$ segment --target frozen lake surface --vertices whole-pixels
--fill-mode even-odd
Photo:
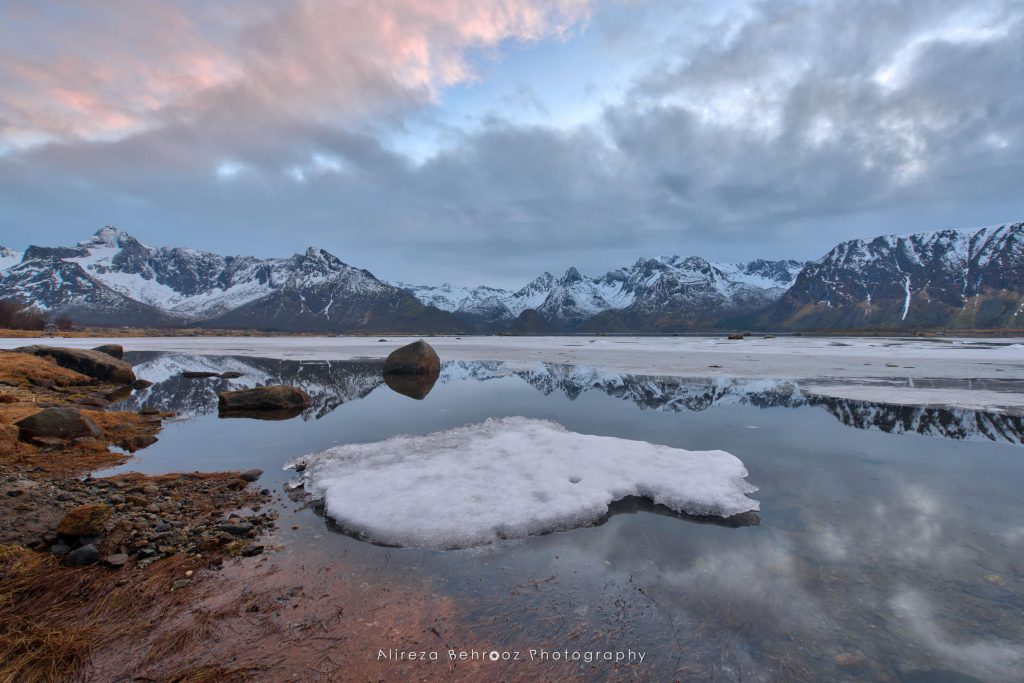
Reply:
[[[499,418],[553,421],[573,435],[647,443],[688,452],[722,451],[741,461],[760,507],[760,524],[741,526],[710,525],[633,495],[608,506],[607,514],[577,527],[465,549],[380,546],[335,522],[315,506],[285,503],[270,558],[294,558],[308,567],[348,565],[452,599],[460,625],[497,648],[635,649],[647,652],[643,668],[580,668],[588,678],[749,681],[798,680],[1010,681],[1024,668],[1024,487],[1024,418],[1005,406],[1020,406],[1021,346],[1003,342],[787,339],[734,342],[696,338],[658,339],[581,338],[432,340],[445,362],[440,379],[423,401],[392,392],[381,380],[381,358],[406,339],[195,339],[123,339],[139,376],[158,383],[128,400],[126,408],[153,405],[180,413],[155,443],[120,469],[152,472],[262,468],[261,484],[280,491],[296,474],[284,468],[290,461],[321,451],[348,454],[352,444],[376,444],[395,437],[417,438]],[[282,422],[218,419],[216,391],[266,383],[297,384],[311,393],[312,405],[302,416]],[[184,369],[240,372],[238,379],[185,380]],[[400,514],[447,515],[444,497]],[[485,447],[465,464],[487,467]],[[388,482],[359,484],[389,495]],[[986,391],[1004,408],[990,411]],[[421,496],[430,492],[417,481],[410,490]],[[505,360],[472,360],[473,356],[508,356]],[[516,515],[529,509],[513,499]],[[487,494],[501,496],[498,481]],[[945,394],[966,396],[943,403]],[[921,403],[905,401],[919,391]]]

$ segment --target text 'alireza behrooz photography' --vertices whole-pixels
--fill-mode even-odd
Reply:
[[[1009,683],[1024,680],[1024,302],[1024,6],[1017,0],[104,0],[0,0],[0,682],[440,681]]]

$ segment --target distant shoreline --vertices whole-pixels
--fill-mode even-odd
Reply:
[[[335,333],[319,331],[300,332],[291,331],[191,328],[152,328],[91,327],[80,330],[50,335],[42,331],[0,329],[0,338],[50,339],[73,338],[203,337],[366,337],[468,337],[475,338],[498,337],[648,337],[652,338],[673,337],[700,337],[715,338],[737,333],[753,338],[774,337],[878,337],[959,338],[963,337],[984,338],[1024,338],[1024,329],[925,329],[917,330],[895,329],[854,330],[844,329],[827,329],[808,331],[765,331],[721,330],[674,332],[649,332],[637,331],[615,332],[506,333],[451,333],[395,331],[352,331]]]

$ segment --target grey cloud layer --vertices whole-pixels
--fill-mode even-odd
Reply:
[[[659,44],[657,64],[590,124],[569,129],[518,124],[499,115],[445,137],[445,145],[422,164],[392,149],[390,133],[428,102],[418,86],[381,79],[370,69],[343,87],[371,91],[378,116],[331,117],[340,86],[326,68],[317,78],[331,89],[313,100],[293,91],[255,95],[243,86],[205,93],[210,102],[118,141],[65,141],[0,155],[0,243],[68,242],[104,223],[117,223],[149,242],[183,244],[232,252],[288,253],[314,243],[382,276],[410,280],[517,283],[543,268],[599,270],[648,254],[675,252],[723,258],[778,256],[815,257],[840,238],[1012,220],[1024,215],[1020,181],[1024,174],[1024,2],[879,1],[871,2],[765,2],[749,6],[741,16],[701,35]],[[275,34],[253,37],[249,45],[273,55]],[[600,74],[580,74],[581,85]]]

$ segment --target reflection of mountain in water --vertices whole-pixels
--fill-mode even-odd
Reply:
[[[962,440],[975,439],[1024,443],[1024,417],[966,409],[898,405],[836,398],[803,393],[796,381],[728,378],[701,380],[682,378],[625,375],[587,367],[537,363],[519,364],[496,362],[456,363],[446,365],[441,381],[468,378],[482,380],[516,375],[546,395],[558,392],[573,401],[586,391],[599,391],[613,397],[632,402],[640,408],[669,412],[693,412],[723,405],[747,405],[761,408],[810,406],[823,408],[845,425],[861,429],[875,429],[894,434],[911,433]]]
[[[744,405],[762,408],[820,407],[845,425],[861,429],[875,429],[894,434],[911,433],[962,440],[977,439],[1024,444],[1024,417],[965,409],[894,405],[805,394],[795,381],[754,379],[695,379],[628,375],[580,366],[539,363],[514,363],[497,361],[461,362],[445,363],[439,384],[518,377],[546,395],[560,393],[573,401],[585,392],[597,391],[645,409],[669,412],[696,412],[723,405]],[[271,384],[287,384],[302,387],[312,398],[312,406],[303,413],[303,419],[320,418],[349,401],[363,398],[383,383],[381,361],[298,361],[261,358],[148,353],[127,354],[139,377],[155,382],[153,386],[136,394],[123,405],[132,410],[147,404],[185,416],[215,413],[219,391]],[[186,379],[179,374],[186,370],[241,373],[238,379]]]
[[[297,361],[244,357],[204,356],[142,352],[125,355],[134,364],[137,376],[155,383],[152,387],[138,392],[122,405],[128,409],[136,409],[146,405],[188,416],[216,413],[218,392],[276,384],[294,385],[302,388],[311,396],[311,406],[301,414],[304,419],[321,418],[346,402],[364,397],[382,383],[381,362]],[[222,373],[228,372],[239,373],[240,377],[233,379],[212,378],[192,379],[182,377],[180,373],[187,370]]]

